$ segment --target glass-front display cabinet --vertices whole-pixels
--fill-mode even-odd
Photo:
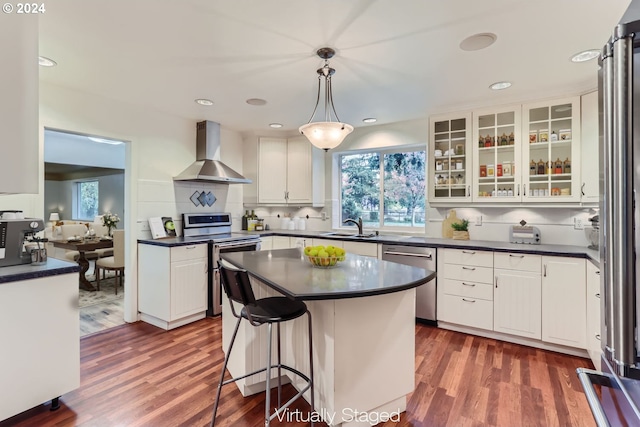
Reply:
[[[430,136],[428,156],[430,185],[429,198],[430,203],[445,202],[467,202],[471,200],[471,117],[471,113],[463,114],[458,113],[453,115],[447,115],[431,116],[430,121]]]
[[[473,129],[473,201],[477,202],[504,203],[520,202],[522,192],[520,175],[522,170],[521,161],[521,110],[519,105],[497,109],[474,111],[473,118],[474,122]]]
[[[527,141],[524,145],[523,160],[528,172],[523,175],[523,200],[530,202],[574,202],[580,200],[580,113],[579,109],[580,101],[578,97],[523,105],[523,116],[526,124],[523,130],[523,139],[527,137]]]

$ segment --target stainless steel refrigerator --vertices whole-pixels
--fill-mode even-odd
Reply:
[[[599,426],[640,425],[640,375],[639,350],[640,312],[638,314],[640,291],[637,274],[640,259],[636,255],[636,248],[640,249],[640,207],[637,197],[640,192],[640,20],[618,25],[614,30],[613,35],[602,51],[599,74],[600,152],[600,259],[602,307],[602,373],[579,368],[578,373],[595,419]]]

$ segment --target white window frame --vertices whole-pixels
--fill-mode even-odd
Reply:
[[[95,179],[86,179],[82,180],[74,181],[73,184],[72,208],[73,220],[82,221],[93,221],[95,217],[87,218],[80,218],[80,208],[81,198],[80,193],[82,184],[96,182],[98,186],[98,203],[99,201],[99,189],[100,185],[99,180]],[[99,213],[99,204],[97,210]]]
[[[347,155],[377,153],[381,156],[380,163],[380,192],[379,217],[382,223],[381,227],[366,227],[374,230],[390,232],[419,233],[425,233],[428,221],[428,156],[427,143],[418,145],[386,147],[358,150],[342,151],[333,153],[332,164],[332,198],[335,202],[332,208],[332,228],[343,231],[352,231],[353,227],[344,225],[341,221],[342,207],[341,174],[341,157]],[[407,226],[393,226],[385,225],[384,220],[384,155],[402,152],[414,152],[416,151],[425,151],[425,200],[424,225],[415,227]]]

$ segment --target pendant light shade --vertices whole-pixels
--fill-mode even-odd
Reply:
[[[317,51],[318,56],[326,61],[324,66],[317,70],[318,76],[318,90],[316,104],[308,123],[300,127],[299,131],[315,146],[326,151],[334,148],[341,144],[347,135],[353,131],[353,126],[345,123],[341,123],[336,113],[332,98],[331,77],[335,73],[335,69],[331,68],[328,61],[336,52],[330,48],[322,48]],[[325,121],[319,122],[312,122],[318,107],[320,98],[321,88],[323,80],[325,85],[324,96]],[[331,112],[332,111],[336,121],[332,121]]]

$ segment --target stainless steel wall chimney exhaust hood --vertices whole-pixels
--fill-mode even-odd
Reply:
[[[217,182],[217,183],[238,184],[251,183],[251,181],[220,161],[220,124],[212,121],[197,122],[196,154],[196,161],[177,176],[172,179],[176,181]]]

